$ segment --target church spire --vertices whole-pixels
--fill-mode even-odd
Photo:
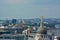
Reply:
[[[40,27],[44,28],[43,27],[43,16],[41,16],[40,25]]]
[[[37,32],[41,34],[47,34],[47,30],[44,28],[43,23],[43,17],[42,15],[40,23],[40,27],[38,28]]]

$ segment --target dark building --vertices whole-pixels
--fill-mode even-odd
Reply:
[[[17,19],[12,19],[12,24],[16,24],[17,23]]]

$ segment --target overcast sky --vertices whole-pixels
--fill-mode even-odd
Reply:
[[[44,16],[46,18],[60,18],[60,0],[0,0],[0,19],[4,19],[9,18],[7,19],[18,18],[16,19],[27,18],[27,19],[30,18],[39,18],[40,16]]]

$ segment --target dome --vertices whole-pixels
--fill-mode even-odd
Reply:
[[[47,30],[44,28],[40,27],[37,32],[41,34],[47,34]]]

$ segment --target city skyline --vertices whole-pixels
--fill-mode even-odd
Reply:
[[[10,19],[14,18],[19,19],[24,19],[22,18],[26,19],[33,18],[38,18],[42,16],[44,16],[44,18],[60,18],[60,0],[0,0],[0,19],[6,19],[6,18]]]

